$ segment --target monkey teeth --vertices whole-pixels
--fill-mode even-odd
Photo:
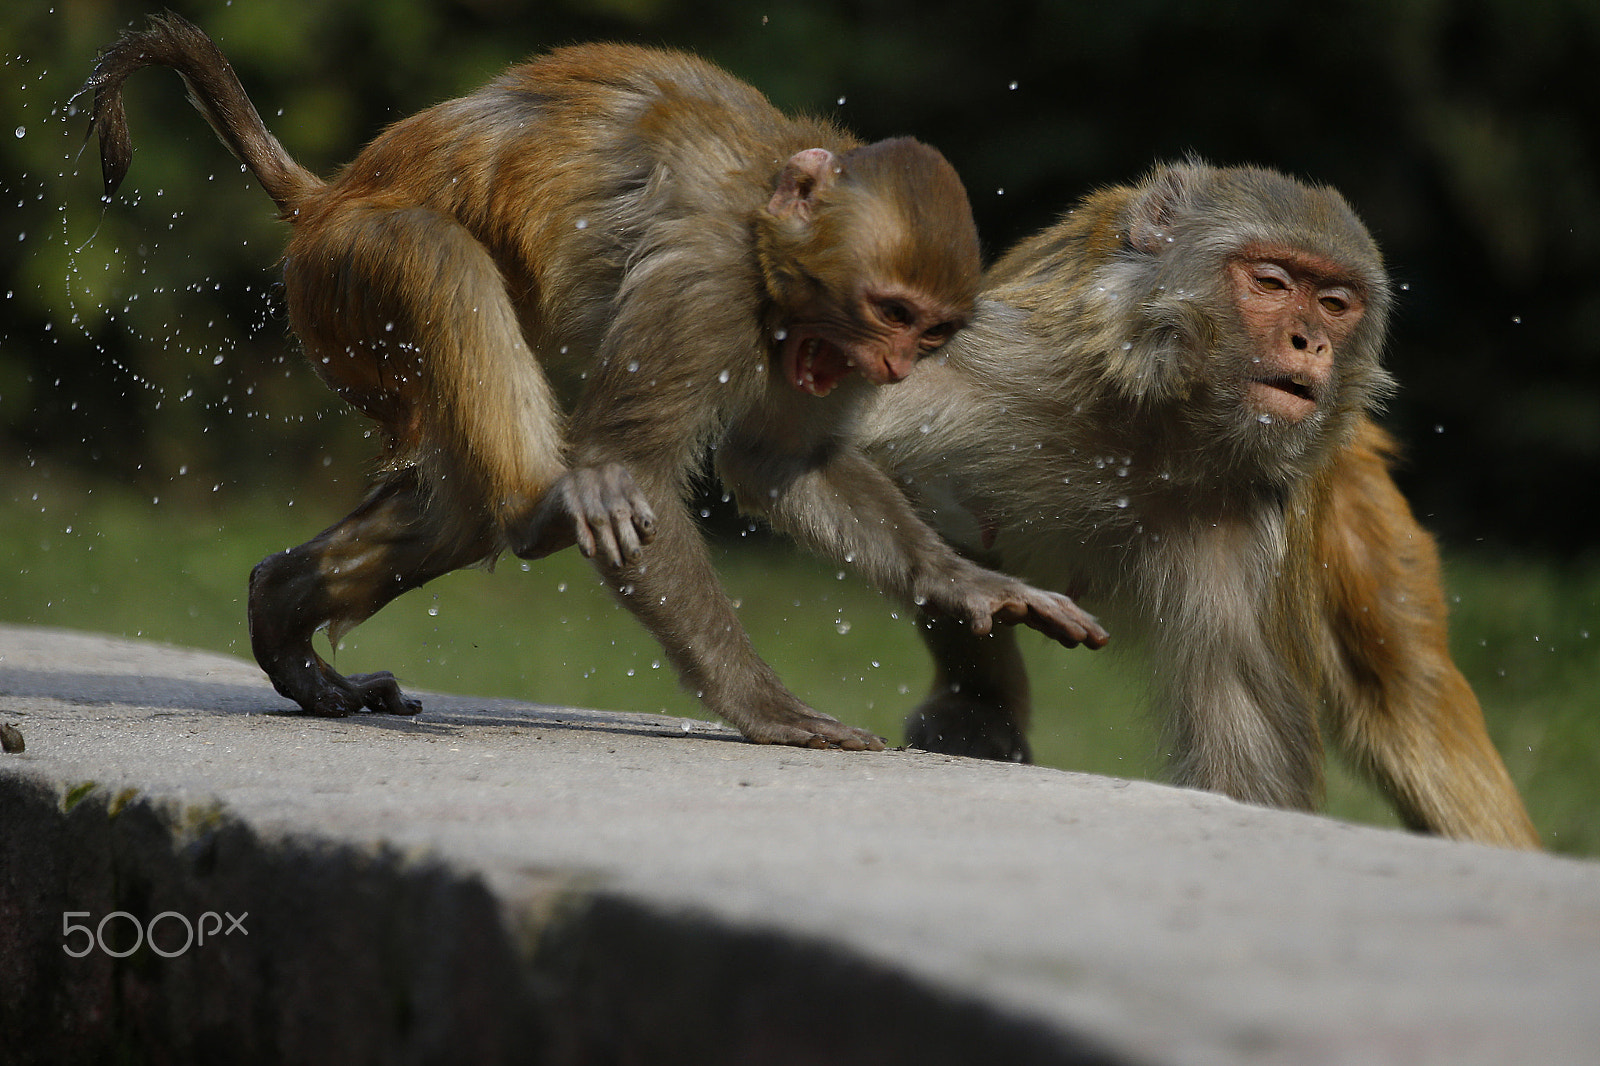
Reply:
[[[802,338],[794,337],[784,346],[783,357],[789,371],[788,377],[795,388],[810,395],[821,397],[828,395],[851,370],[853,363],[842,351],[819,337],[812,336]]]

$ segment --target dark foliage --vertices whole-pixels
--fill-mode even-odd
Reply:
[[[1600,283],[1595,282],[1600,225],[1600,99],[1589,64],[1600,59],[1600,6],[1580,0],[1474,0],[1446,5],[1397,0],[1265,8],[1257,4],[1130,0],[1114,3],[777,0],[762,10],[734,0],[561,0],[529,6],[502,0],[344,0],[314,5],[282,0],[194,0],[176,5],[219,39],[273,130],[304,163],[324,173],[346,159],[385,122],[468,88],[520,56],[575,39],[616,38],[692,48],[747,78],[787,108],[832,113],[869,138],[909,132],[939,145],[965,175],[990,253],[1047,222],[1092,186],[1133,179],[1153,161],[1193,152],[1220,163],[1262,163],[1341,188],[1375,231],[1403,288],[1389,358],[1405,389],[1385,418],[1409,446],[1402,482],[1426,521],[1451,541],[1489,540],[1568,553],[1594,543],[1583,504],[1600,482]],[[0,98],[21,134],[5,133],[0,177],[13,253],[0,263],[0,457],[144,481],[172,495],[270,478],[313,488],[366,451],[360,426],[297,365],[271,285],[282,225],[182,100],[177,81],[153,72],[129,87],[136,160],[120,200],[101,214],[94,149],[77,156],[84,122],[64,109],[103,43],[153,7],[81,0],[69,5],[17,4],[0,13],[6,52]]]

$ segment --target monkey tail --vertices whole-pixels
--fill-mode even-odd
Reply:
[[[145,29],[128,31],[103,53],[82,91],[93,91],[92,132],[99,134],[105,195],[109,200],[123,181],[131,163],[132,149],[121,91],[123,82],[136,71],[147,66],[173,67],[184,79],[189,98],[230,151],[247,166],[286,217],[310,193],[325,185],[319,178],[294,161],[265,126],[223,53],[203,31],[177,14],[154,15]]]

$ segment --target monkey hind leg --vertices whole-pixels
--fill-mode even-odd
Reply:
[[[502,529],[522,521],[564,471],[562,418],[554,393],[528,340],[500,268],[488,250],[455,218],[422,206],[389,206],[357,200],[332,205],[297,227],[285,257],[286,300],[292,324],[317,372],[332,389],[380,423],[386,435],[385,458],[391,468],[415,466],[427,484],[464,479],[481,495],[478,503]]]
[[[1003,761],[1029,763],[1033,758],[1026,736],[1030,715],[1029,683],[1013,627],[998,627],[986,636],[975,635],[964,621],[926,616],[919,617],[919,631],[934,660],[935,676],[930,693],[906,719],[906,746],[942,753]]]
[[[406,715],[418,713],[421,704],[404,696],[391,673],[340,676],[312,647],[315,631],[328,626],[332,642],[397,596],[440,575],[492,556],[495,542],[492,524],[481,511],[429,499],[414,470],[387,476],[349,516],[306,543],[263,559],[250,574],[248,613],[253,653],[277,690],[312,715],[337,717],[365,711]]]

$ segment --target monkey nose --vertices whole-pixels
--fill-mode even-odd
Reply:
[[[1331,351],[1331,346],[1325,338],[1319,334],[1308,335],[1297,331],[1291,334],[1290,342],[1293,348],[1298,351],[1320,358],[1327,358]]]
[[[903,358],[899,359],[888,358],[884,359],[884,373],[885,383],[896,383],[906,378],[914,367],[916,362],[915,358]]]

